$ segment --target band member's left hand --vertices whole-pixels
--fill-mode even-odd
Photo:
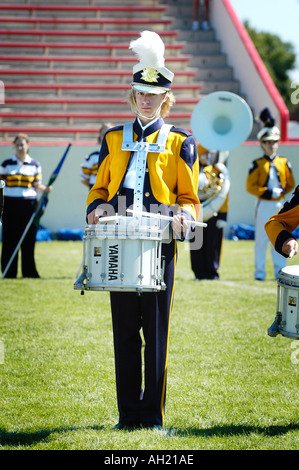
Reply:
[[[181,215],[175,215],[173,218],[172,224],[171,225],[173,230],[178,238],[180,238],[180,239],[185,237],[185,234],[188,228],[188,224],[186,220],[185,216]]]

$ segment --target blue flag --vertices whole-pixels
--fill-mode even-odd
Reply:
[[[45,190],[38,202],[35,212],[35,216],[33,222],[38,228],[40,219],[44,213],[46,207],[48,202],[48,194]],[[69,151],[72,144],[70,143],[69,142],[68,146],[63,155],[57,166],[50,176],[47,186],[51,186],[55,181],[60,171],[66,157]]]

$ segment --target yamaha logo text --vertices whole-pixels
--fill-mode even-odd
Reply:
[[[109,246],[108,265],[108,269],[109,281],[118,279],[118,272],[119,248],[118,244],[115,245],[111,245]]]

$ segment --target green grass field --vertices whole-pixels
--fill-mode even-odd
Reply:
[[[253,281],[253,241],[224,241],[223,255],[219,281],[194,282],[189,259],[189,252],[180,244],[174,304],[171,320],[165,428],[159,432],[154,430],[114,431],[110,429],[118,422],[114,374],[114,362],[109,297],[108,292],[88,292],[83,296],[72,288],[82,255],[82,242],[39,242],[36,247],[36,260],[41,279],[0,280],[1,309],[0,338],[0,449],[5,450],[93,450],[97,449],[122,450],[144,449],[151,450],[254,450],[299,449],[299,406],[298,389],[299,367],[299,342],[280,336],[271,339],[266,333],[275,318],[277,288],[268,254],[267,280],[263,282]],[[290,263],[299,264],[295,257]]]

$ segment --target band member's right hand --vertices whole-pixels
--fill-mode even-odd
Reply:
[[[100,218],[106,215],[106,211],[105,211],[99,207],[98,207],[88,214],[87,219],[89,225],[97,224],[98,223]]]
[[[298,245],[297,241],[293,238],[289,238],[283,243],[282,250],[285,254],[291,257],[297,254],[298,250]]]

